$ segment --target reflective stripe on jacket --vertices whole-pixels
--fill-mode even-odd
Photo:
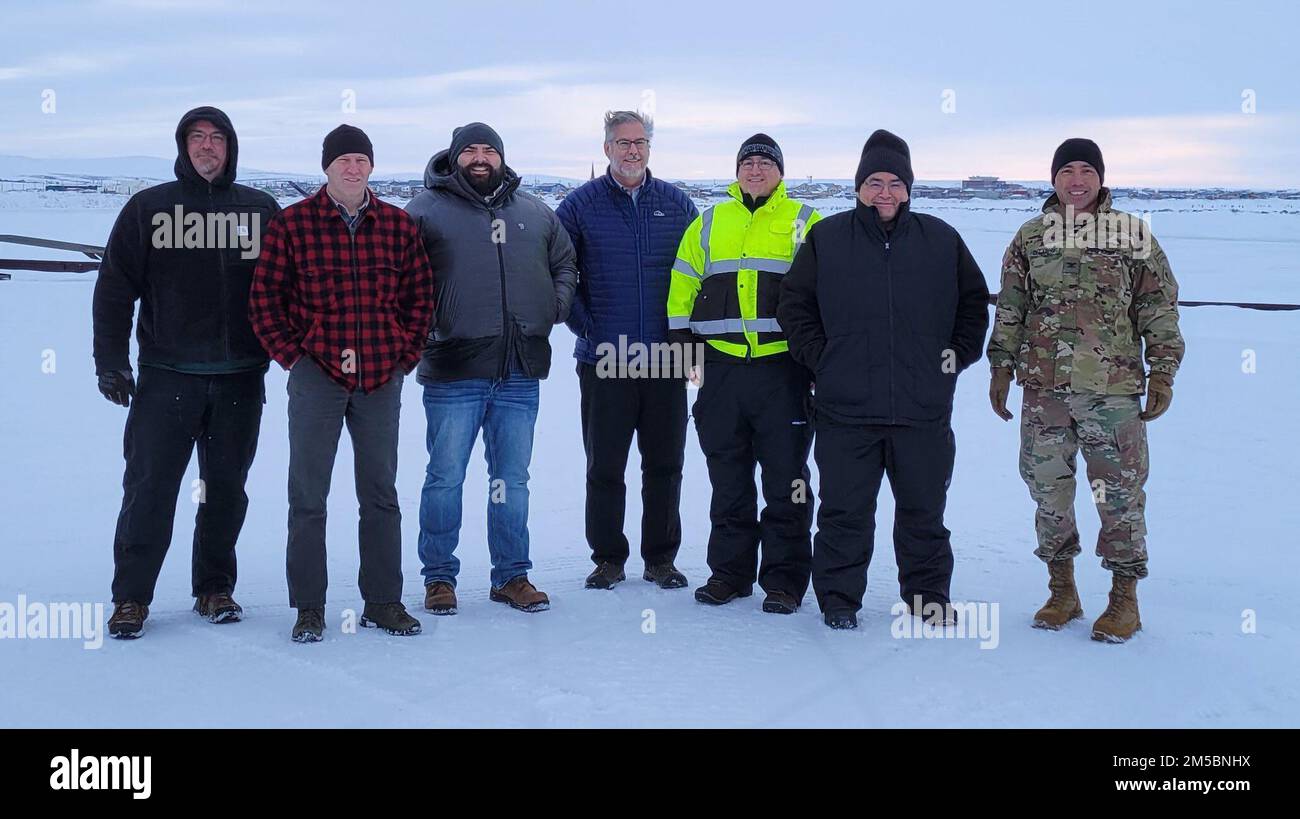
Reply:
[[[780,183],[763,205],[751,213],[744,203],[738,182],[727,188],[731,198],[711,207],[693,221],[683,236],[671,274],[667,311],[670,330],[689,330],[719,352],[740,358],[759,357],[787,352],[787,342],[775,315],[781,282],[808,229],[821,218],[811,206],[788,198],[784,181]]]

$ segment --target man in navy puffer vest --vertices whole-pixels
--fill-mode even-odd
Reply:
[[[604,150],[611,163],[606,173],[566,196],[556,212],[575,245],[580,278],[567,324],[576,335],[575,355],[581,390],[581,418],[586,458],[586,535],[596,567],[585,583],[588,588],[609,588],[625,578],[623,567],[631,550],[623,531],[626,488],[623,477],[634,432],[642,458],[642,518],[641,551],[645,566],[644,578],[664,588],[683,588],[688,581],[673,565],[682,538],[679,505],[687,413],[685,372],[647,365],[660,359],[659,350],[668,343],[666,307],[670,273],[682,235],[697,215],[697,208],[681,190],[652,176],[647,167],[653,124],[645,117],[629,110],[606,113]]]

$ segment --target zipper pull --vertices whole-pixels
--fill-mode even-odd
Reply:
[[[887,240],[884,244],[884,248],[888,251],[890,248],[890,242]]]

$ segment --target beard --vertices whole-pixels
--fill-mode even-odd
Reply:
[[[197,158],[191,157],[191,166],[201,175],[213,172],[219,172],[223,163],[213,154],[200,154]]]
[[[625,162],[621,160],[613,163],[613,168],[616,175],[628,179],[634,179],[638,181],[644,181],[646,166],[639,161],[635,162]]]
[[[475,166],[458,167],[458,171],[469,185],[481,196],[488,197],[499,188],[504,178],[504,167],[494,169],[487,165],[483,165],[479,167],[487,167],[489,172],[486,177],[475,177],[470,172],[470,168]]]

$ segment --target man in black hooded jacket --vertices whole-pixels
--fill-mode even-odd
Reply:
[[[101,393],[109,400],[129,408],[124,437],[123,501],[114,539],[113,613],[108,632],[118,638],[140,637],[171,536],[178,491],[196,445],[200,477],[191,496],[197,505],[192,556],[192,587],[196,612],[213,622],[237,622],[243,612],[231,596],[236,582],[235,544],[248,508],[244,485],[256,451],[268,358],[249,325],[247,300],[263,229],[280,208],[270,195],[235,183],[238,153],[237,136],[225,112],[206,106],[187,111],[176,128],[176,180],[143,190],[126,203],[110,234],[93,296],[94,360]],[[141,303],[136,332],[140,370],[137,385],[130,366],[130,337],[136,301]]]
[[[827,626],[855,629],[873,548],[875,504],[882,479],[887,474],[896,502],[894,536],[901,595],[913,614],[944,623],[952,617],[949,594],[954,559],[943,515],[956,452],[950,416],[957,375],[980,358],[989,320],[988,292],[984,277],[958,232],[936,217],[911,212],[908,205],[913,176],[907,143],[888,131],[878,130],[866,141],[855,179],[859,199],[854,209],[831,216],[814,225],[783,282],[777,314],[794,358],[815,373],[815,454],[820,476],[818,530],[814,540],[812,583]]]

